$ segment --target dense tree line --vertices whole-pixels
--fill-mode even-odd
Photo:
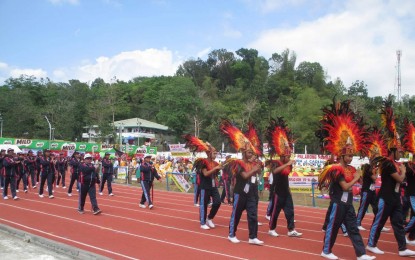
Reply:
[[[322,66],[316,62],[302,62],[297,65],[295,53],[288,50],[274,54],[268,59],[258,55],[258,50],[242,48],[233,53],[224,49],[213,50],[204,61],[200,58],[188,60],[178,67],[175,76],[145,77],[138,77],[126,82],[114,79],[109,82],[97,78],[89,85],[78,80],[71,80],[67,83],[56,83],[49,80],[25,76],[10,78],[0,87],[0,112],[4,120],[3,129],[3,136],[25,138],[48,138],[49,128],[44,116],[47,115],[54,128],[54,138],[64,140],[79,140],[84,127],[90,125],[99,125],[105,134],[113,133],[111,122],[134,117],[138,117],[166,125],[171,129],[179,142],[182,133],[191,133],[209,141],[219,148],[224,140],[218,133],[218,126],[221,118],[228,118],[240,126],[245,126],[249,120],[254,120],[260,129],[265,129],[270,118],[285,117],[296,138],[296,152],[302,153],[306,145],[308,152],[319,153],[318,140],[314,135],[321,113],[321,107],[330,104],[334,96],[339,100],[352,99],[354,109],[361,112],[369,125],[380,125],[379,111],[384,97],[379,96],[369,97],[366,83],[358,80],[348,87],[344,86],[341,79],[329,80]],[[399,103],[395,102],[395,111],[400,118],[407,117],[414,121],[415,96],[405,95]]]

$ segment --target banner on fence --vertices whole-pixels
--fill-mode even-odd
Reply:
[[[127,175],[128,168],[126,167],[118,167],[117,178],[117,179],[121,179],[125,180]]]
[[[181,192],[188,192],[190,188],[190,185],[186,180],[183,175],[175,174],[169,174],[168,176],[172,179],[176,186],[178,187]]]
[[[312,188],[312,182],[316,182],[318,181],[318,177],[289,177],[289,185],[292,192],[296,193],[300,193],[307,192],[305,193],[311,192]]]

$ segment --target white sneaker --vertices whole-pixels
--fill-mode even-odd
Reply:
[[[415,256],[415,251],[414,251],[407,249],[406,250],[400,251],[399,252],[399,256]]]
[[[338,257],[332,253],[326,254],[323,252],[322,251],[321,256],[327,259],[334,259],[332,260],[338,259]]]
[[[42,198],[45,196],[43,194],[39,194],[39,197]]]
[[[56,185],[56,188],[59,188],[59,185]]]
[[[265,218],[268,220],[270,220],[270,216],[266,215]]]
[[[24,193],[27,193],[28,191],[29,190],[24,190]]]
[[[142,208],[146,208],[146,205],[142,204],[139,204],[139,207]]]
[[[73,195],[70,193],[68,193],[68,196],[71,197]]]
[[[347,232],[343,234],[344,237],[348,237],[348,233]]]
[[[154,207],[153,204],[150,204],[149,207],[149,209],[152,209]]]
[[[365,254],[359,257],[357,257],[357,260],[371,260],[377,258],[374,256],[370,256]]]
[[[228,236],[228,240],[233,243],[240,243],[240,240],[237,239],[236,236],[232,237]]]
[[[99,192],[99,195],[103,195],[103,193],[101,192]]]
[[[34,189],[37,188],[36,184],[35,186],[31,187]]]
[[[409,240],[407,236],[405,237],[406,241],[406,244],[411,245],[415,245],[415,240]]]
[[[364,227],[360,226],[358,226],[358,229],[361,231],[365,231],[366,229]]]
[[[114,196],[114,194],[112,193],[110,193],[109,196]]]
[[[13,200],[18,200],[20,198],[16,196],[15,197],[14,195]]]
[[[212,207],[213,203],[209,203],[208,206],[210,209]]]
[[[383,227],[381,231],[382,232],[386,232],[390,231],[390,228]]]
[[[207,225],[211,228],[215,228],[215,225],[211,219],[207,219]]]
[[[208,225],[204,224],[205,225],[201,225],[201,228],[205,230],[209,230],[210,228]]]
[[[194,204],[195,207],[199,207],[200,205],[196,203],[197,204]]]
[[[290,231],[286,234],[290,237],[301,237],[302,235],[303,234],[296,231],[297,230],[293,230],[291,231]]]
[[[274,237],[278,237],[280,235],[274,230],[270,230],[269,229],[268,234]]]
[[[50,194],[49,199],[53,199],[54,197],[55,196],[51,195]]]
[[[16,193],[19,193],[19,190],[16,190]]]
[[[366,249],[367,250],[373,253],[378,254],[384,254],[384,251],[383,251],[376,247],[373,247],[367,246]]]
[[[4,196],[4,200],[8,200],[8,196]]]
[[[258,222],[258,226],[262,226],[263,224],[260,222]]]
[[[256,238],[252,239],[249,239],[248,242],[250,244],[259,245],[263,245],[264,243],[264,242]]]

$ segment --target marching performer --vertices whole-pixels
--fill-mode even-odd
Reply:
[[[77,191],[79,191],[79,185],[78,181],[79,173],[79,166],[81,162],[80,155],[78,151],[75,151],[72,156],[72,157],[69,162],[70,169],[71,175],[70,183],[68,189],[68,196],[72,196],[72,189],[75,182],[76,181],[77,182],[76,187]]]
[[[112,191],[112,186],[113,168],[113,164],[110,159],[110,157],[109,159],[110,153],[106,152],[103,159],[102,160],[102,181],[100,185],[99,195],[103,195],[102,191],[103,191],[105,184],[106,181],[107,183],[108,192],[109,196],[114,196],[113,192]]]
[[[145,202],[147,202],[150,210],[151,209],[153,208],[153,204],[152,199],[150,195],[150,190],[152,189],[153,183],[154,178],[155,178],[160,181],[161,181],[161,177],[159,176],[157,171],[151,161],[151,155],[149,154],[144,156],[144,162],[141,163],[140,168],[140,172],[141,186],[143,191],[141,200],[139,206],[142,208],[146,208]]]
[[[56,169],[58,173],[58,175],[56,183],[56,187],[60,187],[59,186],[61,180],[62,188],[66,188],[65,182],[66,172],[66,171],[68,164],[66,157],[65,157],[63,152],[61,152],[60,151],[59,156],[56,162]]]
[[[38,161],[41,168],[40,180],[39,197],[42,198],[45,196],[43,194],[45,182],[47,181],[47,190],[49,194],[49,198],[52,199],[54,198],[53,191],[54,166],[53,159],[50,154],[50,150],[46,149],[45,149],[43,153],[44,156],[39,157]]]
[[[414,124],[407,119],[405,119],[404,124],[405,135],[404,135],[402,143],[404,150],[412,154],[412,160],[404,163],[406,170],[407,185],[406,192],[405,196],[410,198],[409,199],[411,210],[411,218],[405,228],[405,232],[409,234],[408,235],[406,240],[407,244],[411,245],[415,245],[415,129]]]
[[[258,228],[258,209],[257,204],[258,198],[257,179],[256,174],[261,170],[262,165],[254,161],[253,158],[255,154],[259,156],[262,154],[241,131],[228,120],[223,120],[220,125],[220,129],[223,134],[228,137],[233,147],[238,151],[242,151],[242,160],[238,159],[233,161],[226,165],[224,170],[231,171],[233,174],[235,180],[233,204],[232,212],[229,227],[229,233],[228,238],[231,243],[239,243],[240,241],[236,236],[237,229],[242,213],[246,210],[247,212],[249,235],[248,243],[255,245],[263,245],[264,242],[257,238]]]
[[[95,215],[100,214],[101,210],[99,209],[96,197],[96,189],[95,185],[100,183],[99,175],[96,171],[95,165],[92,162],[92,155],[87,153],[84,157],[84,161],[79,166],[80,193],[78,203],[78,211],[80,214],[84,214],[84,207],[87,195],[89,195],[93,213]]]
[[[32,183],[32,188],[36,188],[36,183],[37,185],[36,178],[36,158],[37,157],[33,156],[33,151],[31,150],[28,151],[28,156],[26,157],[25,164],[26,168],[28,172],[28,178],[30,175],[31,185]]]
[[[293,145],[291,130],[287,126],[283,118],[279,118],[276,120],[272,119],[268,128],[266,137],[267,137],[270,149],[270,158],[278,154],[281,160],[271,160],[270,165],[270,172],[272,173],[275,184],[271,192],[273,195],[272,209],[270,217],[268,234],[274,237],[279,237],[278,233],[275,231],[279,214],[283,210],[287,221],[288,235],[290,237],[299,237],[303,234],[295,231],[294,214],[294,208],[293,201],[289,185],[288,177],[292,170],[292,165],[296,162],[290,159]]]
[[[387,148],[382,134],[377,128],[373,128],[370,133],[367,139],[368,146],[368,150],[369,164],[362,165],[362,173],[363,171],[362,180],[361,195],[360,205],[357,214],[357,224],[359,230],[366,230],[361,224],[364,217],[368,209],[369,205],[371,205],[374,215],[378,212],[376,195],[375,184],[378,174],[378,169],[373,165],[373,161],[379,156],[387,156]]]
[[[375,163],[379,168],[382,183],[378,195],[378,211],[372,224],[369,235],[368,241],[367,250],[377,254],[383,254],[385,253],[376,246],[379,239],[381,231],[389,217],[390,219],[396,240],[398,244],[398,254],[401,256],[415,256],[415,251],[409,250],[406,247],[405,232],[402,213],[402,207],[400,195],[400,185],[404,180],[406,176],[406,169],[404,165],[398,162],[403,151],[401,145],[393,111],[391,98],[389,95],[389,99],[384,100],[381,114],[382,116],[382,123],[385,129],[385,137],[387,142],[388,156],[377,158]]]
[[[323,242],[323,248],[321,256],[328,259],[338,259],[338,257],[332,253],[332,249],[335,243],[340,225],[344,223],[349,237],[354,248],[357,259],[374,259],[375,257],[366,255],[366,252],[362,238],[357,227],[356,215],[355,210],[352,204],[353,200],[352,187],[360,178],[360,172],[350,165],[354,154],[359,151],[365,154],[365,147],[363,141],[366,136],[361,118],[350,109],[350,101],[345,101],[341,103],[334,101],[332,107],[322,109],[325,114],[320,122],[321,123],[320,130],[316,132],[321,139],[323,149],[338,157],[338,163],[333,164],[326,166],[320,175],[318,185],[320,189],[324,186],[329,188],[330,199],[329,214],[329,218]]]
[[[196,137],[188,134],[183,136],[186,141],[186,146],[193,152],[205,152],[208,158],[197,158],[193,166],[196,171],[196,173],[199,177],[200,201],[199,214],[200,212],[200,222],[201,228],[207,230],[215,227],[213,220],[220,207],[221,203],[218,187],[218,183],[217,179],[219,172],[223,167],[215,161],[217,154],[216,149],[208,143],[203,141]],[[207,214],[210,197],[212,200],[212,205],[209,214]]]
[[[3,173],[2,173],[4,177],[3,198],[8,200],[8,187],[10,183],[10,188],[13,200],[17,200],[19,199],[16,194],[16,180],[15,182],[16,175],[16,171],[15,173],[16,168],[15,165],[21,162],[15,161],[14,158],[14,149],[10,148],[9,148],[3,160],[3,168],[4,166]]]

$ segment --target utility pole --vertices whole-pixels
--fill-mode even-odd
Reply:
[[[400,59],[402,55],[402,51],[401,50],[397,50],[396,52],[397,58],[397,73],[395,87],[395,92],[397,95],[397,101],[400,102],[401,100],[401,72],[400,63]]]
[[[46,115],[44,116],[48,123],[49,127],[49,142],[48,144],[50,150],[50,143],[52,136],[52,129],[51,124],[49,120]]]

